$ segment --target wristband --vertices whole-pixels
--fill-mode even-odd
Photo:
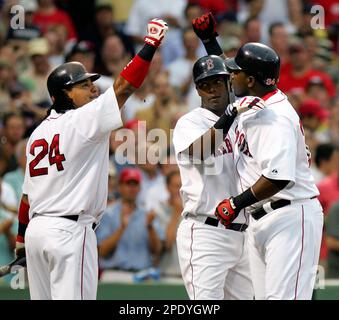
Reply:
[[[251,205],[259,201],[254,195],[251,189],[252,188],[249,188],[241,194],[233,198],[233,202],[235,206],[238,211]]]
[[[227,113],[225,112],[218,120],[214,125],[214,128],[217,129],[222,129],[223,131],[223,135],[227,135],[228,132],[230,128],[233,123],[236,116],[236,114],[227,112]],[[225,109],[228,111],[229,111],[227,108]]]
[[[220,46],[215,37],[209,39],[203,40],[203,44],[208,55],[217,55],[219,56],[223,54],[223,52]]]

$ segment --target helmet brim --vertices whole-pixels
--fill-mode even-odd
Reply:
[[[226,67],[228,71],[232,72],[233,71],[239,71],[243,69],[236,63],[234,58],[228,58],[230,59],[226,59],[225,62],[224,61]]]
[[[100,78],[100,75],[96,73],[86,73],[82,75],[81,76],[66,83],[65,86],[68,86],[73,85],[86,80],[89,79],[93,82]]]
[[[215,76],[230,76],[230,74],[228,72],[224,71],[220,71],[216,70],[215,72],[205,72],[201,74],[201,75],[196,78],[194,82],[197,83],[202,80],[205,79]]]

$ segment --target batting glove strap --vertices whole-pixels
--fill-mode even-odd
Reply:
[[[233,198],[228,198],[230,199],[225,199],[217,205],[215,212],[215,215],[218,219],[224,226],[228,226],[229,225],[235,220],[239,213],[239,212],[236,208],[233,202]]]
[[[150,21],[149,22],[147,28],[148,35],[144,37],[145,44],[146,43],[153,46],[157,48],[161,43],[162,39],[164,38],[165,34],[168,29],[168,26],[166,22],[160,19],[154,19]]]

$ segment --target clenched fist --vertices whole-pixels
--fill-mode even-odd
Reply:
[[[168,26],[166,22],[160,19],[155,18],[148,22],[147,31],[148,32],[147,36],[144,37],[144,41],[149,44],[155,47],[158,47],[161,43],[162,39],[163,39],[167,30],[168,30]]]
[[[216,22],[211,12],[209,12],[197,18],[192,21],[192,24],[194,31],[199,38],[204,42],[206,42],[210,39],[214,38],[218,36],[218,34],[216,31]]]
[[[226,227],[230,225],[236,218],[238,216],[239,212],[236,208],[233,202],[233,198],[228,198],[230,199],[225,199],[217,205],[215,212],[215,215],[222,224]]]

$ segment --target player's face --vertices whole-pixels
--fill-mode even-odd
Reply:
[[[197,86],[196,86],[198,93],[202,99],[202,106],[205,108],[215,112],[223,112],[229,102],[228,96],[228,92],[225,80],[223,76],[213,76],[202,80],[198,82]]]
[[[99,96],[99,92],[98,88],[94,85],[90,78],[84,81],[76,84],[67,92],[69,97],[70,97],[77,108],[81,107],[86,104],[93,100]]]
[[[249,93],[249,89],[247,84],[249,82],[247,81],[248,77],[244,72],[240,71],[233,71],[231,74],[231,82],[234,93],[237,97],[242,97],[250,94]]]

